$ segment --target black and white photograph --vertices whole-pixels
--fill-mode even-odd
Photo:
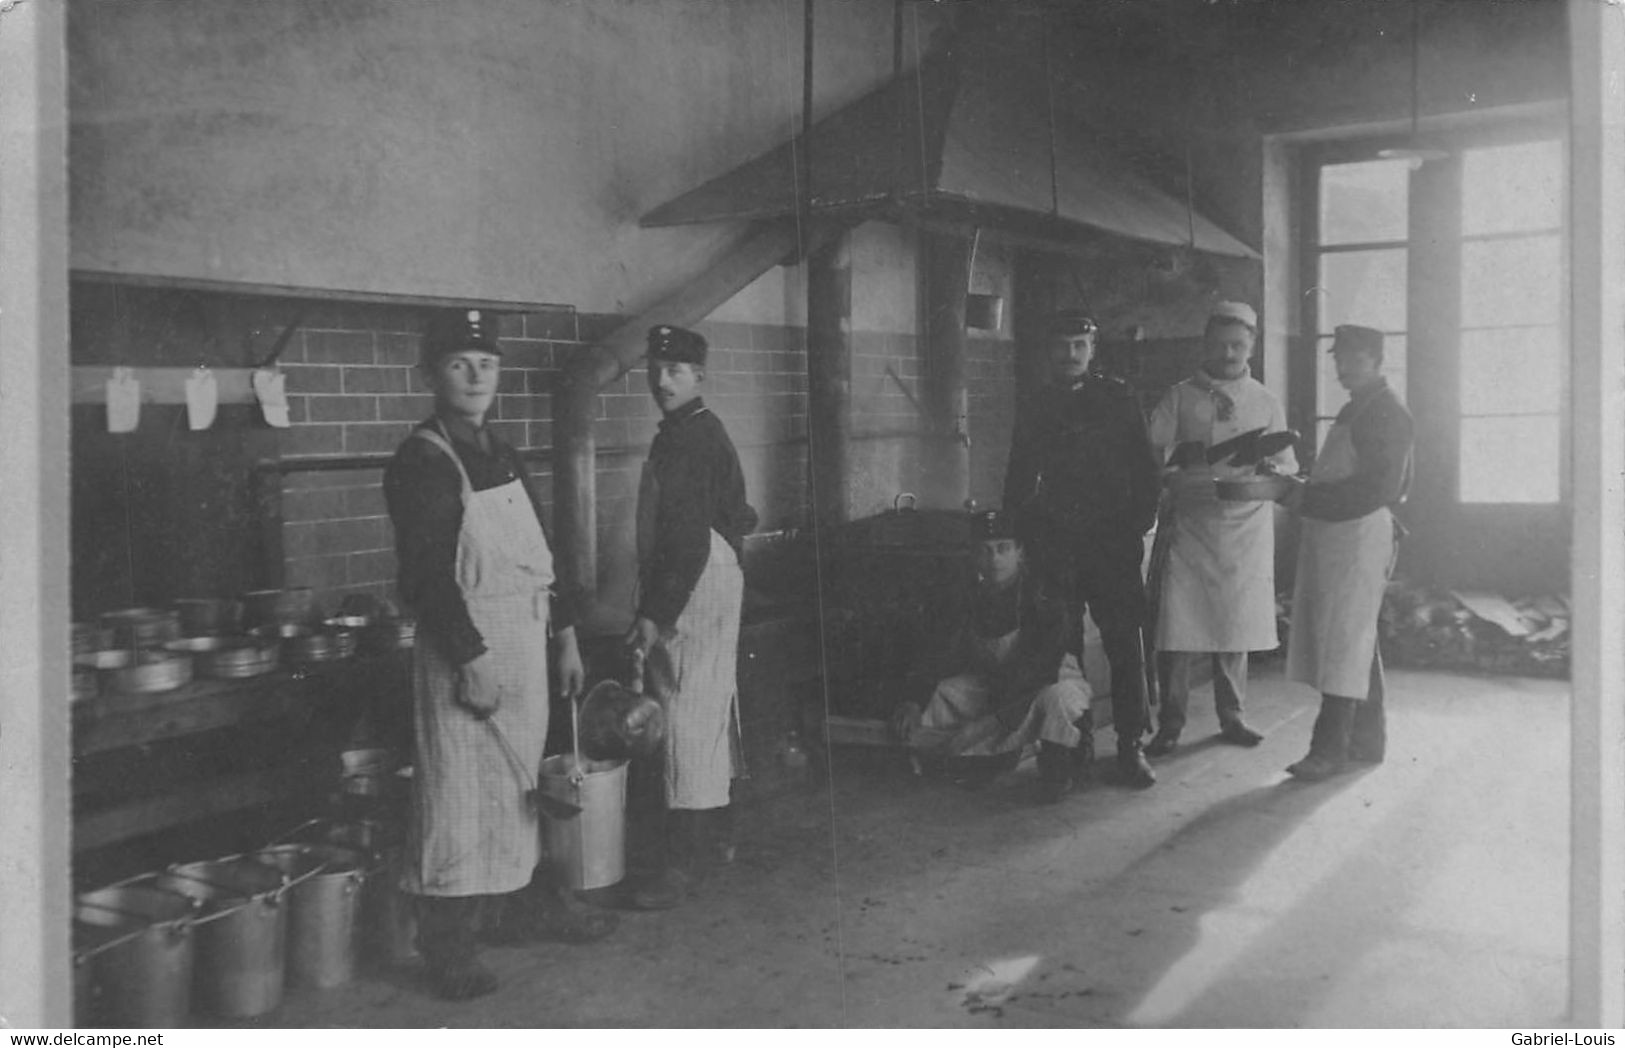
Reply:
[[[1625,5],[1613,0],[0,0],[0,842],[0,1027],[122,1033],[126,1045],[192,1044],[187,1031],[704,1030],[1051,1030],[1179,1044],[1201,1031],[1479,1031],[1481,1043],[1608,1045],[1625,1021]]]

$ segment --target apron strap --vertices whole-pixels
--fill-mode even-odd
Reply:
[[[435,419],[436,430],[420,428],[414,430],[411,436],[423,440],[443,450],[451,459],[456,467],[461,478],[463,496],[473,493],[472,483],[461,460],[437,419]]]

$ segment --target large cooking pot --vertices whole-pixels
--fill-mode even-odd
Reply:
[[[284,894],[291,882],[280,870],[237,856],[211,861],[174,865],[157,879],[161,887],[197,899],[203,910],[197,929],[198,960],[193,988],[200,1007],[213,1014],[231,1017],[253,1017],[275,1009],[283,998],[287,924]]]
[[[317,844],[284,844],[267,847],[251,856],[254,860],[275,868],[288,878],[287,977],[293,984],[325,989],[348,982],[355,976],[358,954],[362,890],[365,878],[363,856],[352,850]]]
[[[77,896],[74,915],[75,1016],[86,1016],[115,1027],[170,1028],[183,1025],[190,1009],[194,967],[194,921],[200,909],[193,898],[159,888],[157,875],[147,874]]]
[[[147,607],[133,607],[106,612],[100,618],[101,626],[113,630],[115,646],[133,648],[154,646],[180,636],[180,620],[177,612]]]
[[[183,635],[189,637],[235,633],[240,626],[243,609],[242,602],[228,598],[198,597],[178,599],[172,602],[179,615],[180,625]]]

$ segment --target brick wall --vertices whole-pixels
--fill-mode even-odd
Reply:
[[[324,606],[335,606],[346,594],[362,592],[393,597],[395,567],[393,536],[382,494],[382,464],[343,470],[311,469],[340,456],[387,456],[432,409],[432,400],[417,369],[420,317],[416,310],[330,305],[307,318],[280,358],[287,376],[291,426],[278,435],[284,467],[282,502],[286,584],[315,587]],[[501,317],[498,327],[504,350],[504,370],[491,424],[526,455],[546,497],[551,495],[546,451],[551,441],[551,415],[548,394],[559,358],[579,344],[575,315],[563,311]]]
[[[188,292],[184,296],[125,294],[115,303],[87,294],[75,314],[75,363],[175,364],[202,359],[225,367],[260,358],[295,313],[301,322],[280,357],[290,399],[290,428],[271,432],[282,463],[281,502],[285,585],[312,586],[328,610],[352,592],[394,597],[393,537],[382,495],[382,464],[433,404],[416,369],[421,313],[413,308],[336,303],[302,304],[287,300]],[[797,325],[712,321],[697,325],[713,345],[704,396],[733,436],[763,532],[802,526],[806,515],[807,397],[804,329]],[[851,506],[856,517],[889,509],[895,494],[918,485],[921,456],[931,453],[914,399],[920,396],[921,348],[912,333],[854,332]],[[505,368],[491,423],[523,452],[550,506],[552,421],[550,393],[560,367],[623,319],[561,310],[500,318]],[[638,476],[659,417],[639,367],[605,388],[598,400],[599,590],[610,607],[630,606],[635,554],[634,521]],[[1002,476],[1014,375],[1007,341],[972,339],[970,362],[973,494],[985,500]],[[252,332],[246,352],[209,327],[216,308]],[[201,318],[177,335],[177,300]]]
[[[381,493],[381,467],[336,471],[301,469],[338,456],[389,454],[433,405],[416,369],[418,318],[412,311],[338,306],[309,321],[284,353],[293,426],[281,434],[285,471],[283,494],[286,583],[314,587],[328,606],[357,591],[392,597],[395,571],[392,533]],[[712,345],[705,396],[723,419],[739,449],[750,495],[766,530],[798,524],[802,515],[806,425],[805,358],[800,330],[776,325],[700,324]],[[560,365],[622,321],[621,317],[551,313],[502,317],[500,329],[505,366],[491,425],[521,450],[551,507],[552,387]],[[638,368],[605,387],[597,401],[600,586],[606,600],[630,605],[637,482],[659,416]]]

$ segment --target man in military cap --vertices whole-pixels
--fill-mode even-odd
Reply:
[[[1009,514],[993,511],[979,515],[972,530],[978,580],[957,613],[948,617],[947,641],[915,675],[921,692],[930,689],[927,702],[904,702],[894,722],[902,741],[913,750],[952,762],[947,770],[960,770],[971,777],[1015,764],[1024,748],[1037,744],[1041,801],[1058,802],[1085,773],[1092,750],[1088,687],[1075,654],[1069,651],[1073,630],[1065,602],[1048,594],[1028,569],[1022,543]]]
[[[663,788],[668,816],[659,874],[634,891],[634,902],[644,909],[668,908],[683,901],[706,855],[731,856],[730,788],[735,769],[732,731],[736,710],[736,655],[743,595],[742,544],[758,518],[747,502],[740,461],[722,423],[702,400],[708,345],[700,334],[673,325],[655,325],[647,332],[648,386],[663,415],[641,477],[637,513],[639,591],[634,622],[625,639],[628,646],[645,655],[647,683],[668,709]]]
[[[1351,395],[1327,434],[1307,484],[1290,494],[1286,503],[1303,517],[1288,646],[1287,678],[1309,684],[1323,695],[1306,757],[1287,768],[1297,778],[1318,781],[1343,771],[1350,761],[1379,764],[1385,757],[1384,677],[1377,641],[1378,619],[1400,532],[1392,511],[1404,500],[1411,478],[1414,426],[1410,415],[1381,375],[1385,340],[1380,330],[1354,325],[1337,326],[1332,347],[1338,380]]]
[[[1210,463],[1208,450],[1229,447],[1253,432],[1285,433],[1286,415],[1280,400],[1248,372],[1257,334],[1257,313],[1244,302],[1221,302],[1213,307],[1205,327],[1202,363],[1192,376],[1172,387],[1152,413],[1149,433],[1159,461],[1167,461],[1169,513],[1157,539],[1167,543],[1167,560],[1159,584],[1157,636],[1167,673],[1156,736],[1145,750],[1154,758],[1173,751],[1185,725],[1190,691],[1200,678],[1211,678],[1222,739],[1238,746],[1256,746],[1263,737],[1243,721],[1249,653],[1278,647],[1274,577],[1274,505],[1267,501],[1220,501],[1216,496],[1216,480],[1273,472],[1294,474],[1298,466],[1290,443],[1265,458],[1244,448]]]
[[[1092,368],[1098,327],[1086,313],[1067,311],[1053,317],[1047,343],[1052,380],[1018,416],[1005,483],[1004,502],[1031,540],[1045,577],[1066,599],[1077,625],[1087,608],[1098,624],[1111,673],[1113,715],[1120,780],[1133,786],[1150,786],[1156,779],[1140,748],[1149,719],[1141,632],[1148,612],[1142,572],[1143,537],[1156,518],[1160,477],[1138,401],[1127,383]],[[1081,631],[1073,639],[1073,652],[1081,656]]]
[[[466,999],[493,992],[498,980],[477,958],[481,931],[507,942],[546,939],[586,942],[609,933],[614,915],[586,910],[540,862],[538,815],[514,766],[536,773],[548,732],[550,670],[555,667],[567,698],[580,689],[584,674],[575,636],[576,599],[554,587],[553,558],[539,499],[520,456],[485,424],[498,387],[501,357],[493,316],[472,309],[440,311],[432,316],[422,340],[421,369],[434,398],[434,412],[404,440],[384,473],[384,492],[395,533],[400,598],[415,614],[419,626],[413,656],[413,708],[416,753],[413,802],[401,875],[402,889],[416,897],[420,947],[432,991],[445,998]]]

